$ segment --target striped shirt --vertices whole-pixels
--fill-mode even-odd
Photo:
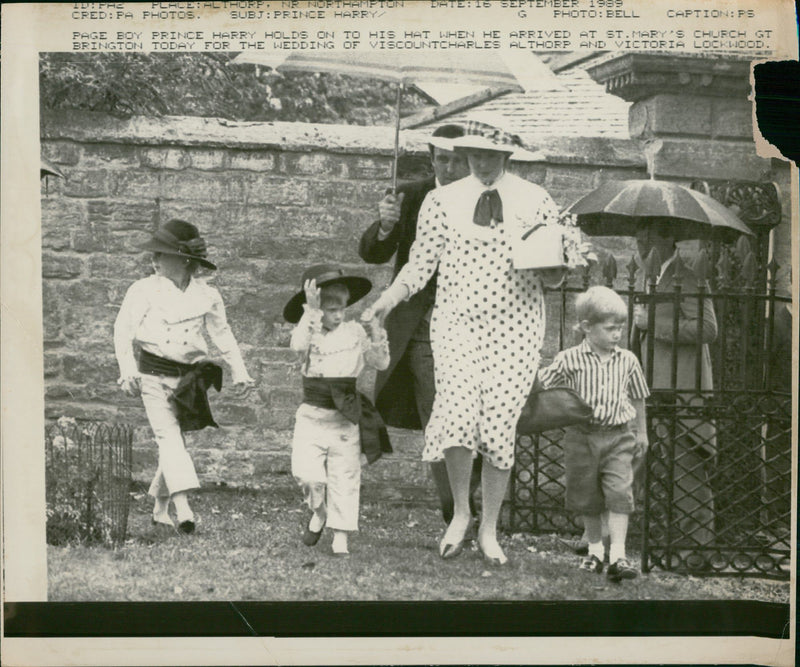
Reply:
[[[637,415],[630,399],[643,399],[650,395],[639,361],[631,351],[617,348],[603,361],[585,340],[578,345],[559,352],[549,367],[539,370],[539,378],[544,388],[566,386],[575,390],[595,411],[590,423],[607,426],[625,424]]]

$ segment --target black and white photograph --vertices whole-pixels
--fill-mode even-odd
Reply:
[[[96,602],[112,629],[140,623],[158,637],[212,635],[257,637],[554,636],[738,635],[788,640],[796,561],[797,170],[777,149],[766,155],[754,110],[754,63],[797,58],[797,31],[777,39],[778,17],[797,28],[793,4],[774,3],[767,19],[725,3],[698,29],[701,10],[654,2],[649,15],[669,18],[654,31],[629,30],[640,2],[577,1],[570,3],[394,3],[104,3],[71,3],[60,47],[27,51],[24,72],[38,74],[24,113],[37,121],[39,154],[15,164],[4,139],[3,174],[40,165],[32,228],[25,232],[3,206],[4,314],[3,367],[4,548],[21,534],[42,542],[29,564],[42,581],[4,580],[5,635],[37,637],[19,618],[77,628]],[[584,25],[540,30],[529,16],[546,10],[550,26],[557,6],[584,6]],[[116,32],[81,12],[135,12],[129,30]],[[460,28],[457,18],[485,10],[501,27]],[[7,525],[31,487],[39,498],[17,516],[35,517],[22,531]],[[125,603],[190,603],[187,622],[156,606]],[[204,5],[218,5],[219,28],[199,30]],[[791,648],[752,660],[764,664],[794,664]],[[40,255],[7,262],[15,238]],[[17,383],[37,383],[26,406],[13,397]],[[34,368],[10,341],[32,339]],[[464,665],[488,661],[477,654],[447,659]],[[695,654],[675,662],[715,662],[716,656]],[[25,567],[25,558],[4,555],[6,566]],[[511,659],[529,663],[542,659],[522,651]],[[33,436],[22,445],[11,438],[18,429]],[[617,8],[591,21],[594,6]]]

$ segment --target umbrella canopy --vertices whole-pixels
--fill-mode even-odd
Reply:
[[[550,68],[529,50],[513,50],[479,51],[341,51],[243,52],[234,59],[234,63],[250,63],[270,67],[282,72],[298,71],[334,73],[381,80],[405,85],[422,82],[440,82],[465,84],[521,91],[554,90],[564,88]]]
[[[563,89],[563,85],[546,64],[530,51],[521,49],[488,51],[432,51],[423,50],[409,51],[340,51],[242,52],[232,62],[236,64],[249,63],[272,68],[279,72],[325,72],[392,82],[398,85],[395,118],[393,189],[397,187],[397,160],[399,153],[400,105],[402,86],[414,83],[431,82],[461,83],[492,88],[504,92],[514,91],[531,92]]]
[[[709,196],[676,183],[651,180],[608,181],[571,205],[566,212],[577,215],[579,227],[589,235],[610,236],[634,236],[642,226],[659,221],[667,221],[676,240],[701,239],[717,239],[730,242],[741,234],[753,235],[751,231],[732,211]]]
[[[63,177],[63,174],[53,165],[43,158],[41,158],[40,167],[40,178],[44,177],[48,175],[52,175],[60,177]]]

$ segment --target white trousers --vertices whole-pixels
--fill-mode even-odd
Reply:
[[[327,516],[326,526],[332,529],[344,531],[358,531],[359,502],[361,471],[361,455],[359,429],[336,410],[321,408],[304,403],[297,410],[292,445],[292,474],[302,489],[306,503],[312,511],[322,510]]]
[[[179,492],[200,487],[193,463],[189,454],[186,450],[184,438],[174,409],[168,400],[179,381],[178,377],[157,376],[144,374],[141,377],[141,395],[145,410],[158,447],[158,467],[148,492],[150,496],[163,498]]]

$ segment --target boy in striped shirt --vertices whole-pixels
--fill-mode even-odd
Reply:
[[[575,390],[595,411],[589,423],[567,428],[563,441],[566,476],[566,507],[582,516],[589,545],[588,555],[580,564],[581,569],[596,573],[602,573],[604,552],[601,534],[602,514],[607,513],[610,546],[608,578],[617,581],[636,578],[637,572],[626,558],[625,547],[629,516],[634,510],[633,493],[634,469],[645,453],[648,445],[645,411],[645,399],[649,393],[639,361],[630,350],[618,348],[628,317],[624,300],[608,287],[593,286],[576,299],[577,329],[585,336],[581,343],[558,353],[551,365],[538,373],[544,387],[567,386]]]

